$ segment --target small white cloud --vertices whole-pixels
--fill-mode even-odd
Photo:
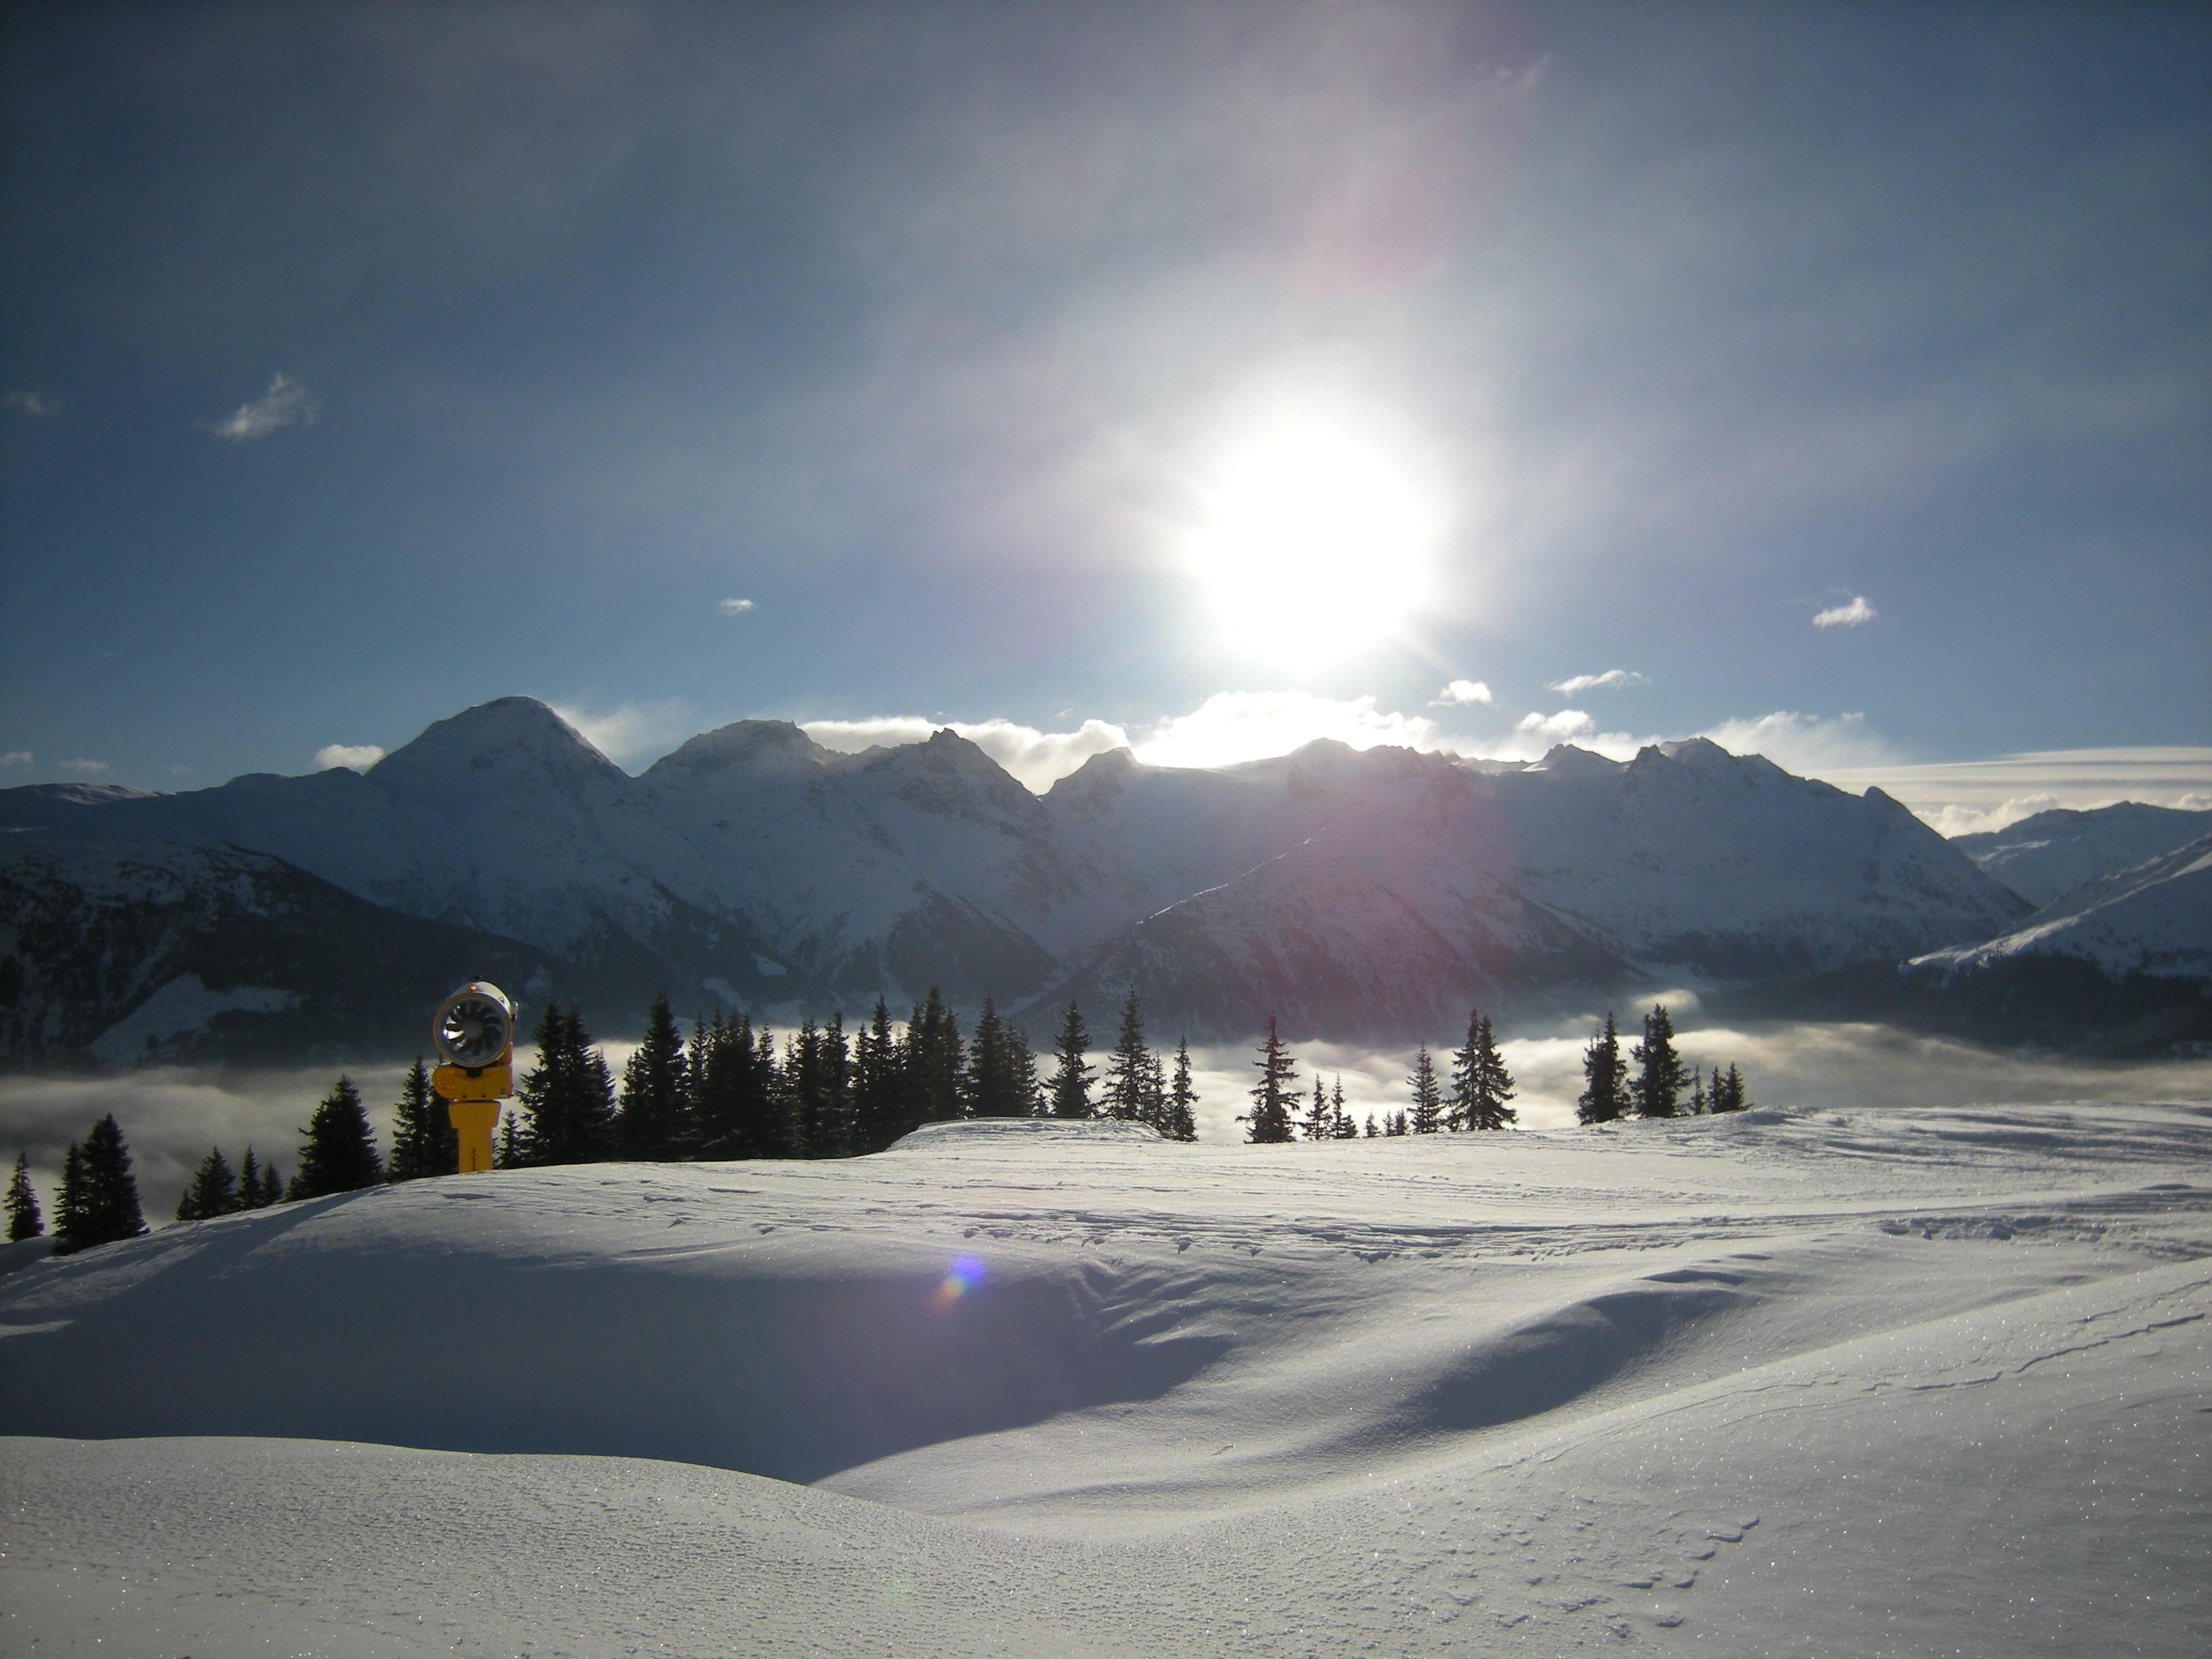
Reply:
[[[1880,613],[1863,596],[1854,596],[1848,603],[1820,611],[1812,620],[1816,628],[1825,629],[1838,627],[1856,627],[1876,619]]]
[[[33,763],[33,752],[26,750],[0,752],[0,769],[17,767],[28,767]]]
[[[1572,696],[1588,690],[1615,690],[1645,683],[1645,677],[1639,672],[1613,668],[1601,673],[1577,675],[1551,684],[1547,688],[1564,696]]]
[[[62,762],[58,769],[86,776],[96,775],[109,770],[108,763],[98,760],[80,758]]]
[[[1449,707],[1492,703],[1493,700],[1492,690],[1485,682],[1462,678],[1450,681],[1437,698],[1431,702],[1430,707]]]
[[[318,408],[306,385],[279,373],[273,375],[268,391],[260,398],[244,404],[225,419],[202,421],[201,425],[214,435],[229,441],[245,441],[260,439],[284,428],[313,422]]]
[[[802,727],[817,743],[842,752],[857,752],[876,745],[894,746],[924,742],[934,731],[946,727],[975,744],[1031,792],[1041,793],[1059,779],[1074,771],[1092,756],[1130,746],[1128,733],[1119,725],[1088,718],[1074,731],[1053,732],[1000,718],[969,722],[912,715],[801,722]]]
[[[339,767],[363,772],[384,757],[385,751],[380,746],[371,744],[354,745],[334,744],[319,749],[314,757],[317,769],[325,770]]]
[[[756,602],[748,598],[725,598],[719,602],[719,609],[725,615],[733,617],[742,615],[756,609]]]
[[[59,404],[55,401],[33,390],[13,390],[5,394],[4,405],[9,411],[36,419],[44,419],[58,412]]]
[[[1168,717],[1154,724],[1135,747],[1138,757],[1147,763],[1168,766],[1212,767],[1285,754],[1317,738],[1334,738],[1360,750],[1384,744],[1429,750],[1443,747],[1436,724],[1428,719],[1380,709],[1374,696],[1334,700],[1299,691],[1217,693],[1188,714]]]
[[[2212,810],[2212,794],[2192,792],[2179,796],[2173,804],[2183,810],[2199,811]]]
[[[1595,729],[1595,722],[1586,712],[1574,709],[1565,709],[1548,715],[1535,712],[1529,713],[1518,722],[1516,731],[1553,742],[1564,742],[1590,732]]]

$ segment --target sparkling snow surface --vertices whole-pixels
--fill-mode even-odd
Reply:
[[[1581,1130],[1258,1148],[1174,1146],[1115,1128],[958,1125],[849,1163],[597,1167],[443,1179],[193,1224],[0,1278],[0,1652],[50,1654],[1545,1654],[1588,1650],[1855,1655],[2199,1654],[2212,1612],[2212,1105],[1780,1113]]]

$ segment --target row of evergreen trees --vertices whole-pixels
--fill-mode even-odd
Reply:
[[[1146,1043],[1140,1004],[1130,995],[1103,1073],[1089,1063],[1090,1036],[1078,1006],[1068,1005],[1055,1038],[1052,1075],[1042,1080],[1026,1038],[986,1000],[969,1039],[933,988],[902,1029],[894,1028],[884,1000],[849,1042],[836,1015],[824,1026],[810,1020],[781,1044],[744,1015],[697,1022],[686,1043],[664,995],[655,998],[645,1038],[624,1067],[619,1088],[576,1008],[549,1004],[535,1033],[538,1058],[518,1089],[519,1109],[502,1115],[496,1152],[502,1168],[599,1160],[838,1156],[879,1150],[923,1123],[957,1118],[1047,1116],[1141,1122],[1175,1139],[1196,1139],[1188,1044],[1179,1042],[1172,1072]],[[289,1184],[248,1146],[237,1169],[212,1147],[179,1202],[180,1221],[453,1171],[457,1139],[420,1058],[402,1082],[390,1159],[381,1154],[356,1085],[342,1074],[303,1128],[297,1169]],[[1643,1017],[1643,1037],[1624,1058],[1612,1012],[1585,1052],[1577,1116],[1583,1124],[1743,1110],[1750,1103],[1736,1065],[1703,1074],[1678,1054],[1670,1012],[1661,1004]],[[1451,1061],[1449,1092],[1425,1043],[1408,1077],[1410,1107],[1364,1121],[1366,1137],[1504,1129],[1515,1121],[1516,1084],[1498,1048],[1491,1019],[1475,1009]],[[127,1146],[112,1113],[68,1148],[55,1208],[56,1252],[64,1254],[146,1231]],[[1271,1014],[1245,1122],[1251,1143],[1352,1139],[1362,1133],[1347,1113],[1340,1075],[1331,1088],[1316,1073],[1309,1099]],[[4,1201],[11,1243],[43,1235],[45,1222],[20,1153]]]
[[[972,1034],[967,1036],[934,987],[899,1027],[880,998],[867,1021],[848,1037],[838,1014],[822,1024],[810,1018],[783,1041],[743,1013],[696,1022],[687,1042],[664,994],[655,999],[642,1040],[624,1066],[619,1086],[586,1032],[579,1009],[548,1006],[534,1034],[539,1058],[518,1086],[516,1109],[502,1115],[495,1154],[501,1167],[589,1162],[612,1157],[646,1160],[837,1157],[879,1151],[924,1123],[963,1118],[1111,1118],[1146,1124],[1172,1139],[1196,1139],[1188,1045],[1178,1044],[1172,1073],[1146,1042],[1140,1003],[1130,996],[1103,1073],[1089,1064],[1090,1036],[1079,1008],[1071,1002],[1061,1018],[1050,1077],[1042,1079],[1028,1038],[985,998]]]
[[[1672,1018],[1665,1005],[1657,1005],[1642,1019],[1643,1038],[1629,1050],[1637,1068],[1632,1076],[1621,1054],[1618,1029],[1611,1011],[1585,1051],[1583,1062],[1586,1087],[1577,1101],[1578,1121],[1584,1124],[1613,1121],[1632,1115],[1647,1119],[1739,1111],[1751,1105],[1740,1070],[1732,1061],[1724,1073],[1715,1066],[1709,1080],[1696,1067],[1686,1066],[1675,1047]],[[1680,1100],[1685,1087],[1692,1091],[1688,1103]]]
[[[1406,1079],[1413,1092],[1410,1109],[1387,1114],[1380,1127],[1370,1112],[1364,1131],[1367,1137],[1466,1131],[1501,1131],[1518,1118],[1510,1103],[1516,1087],[1496,1044],[1492,1022],[1478,1009],[1471,1009],[1466,1042],[1454,1054],[1449,1096],[1425,1043],[1419,1047],[1414,1072]],[[1273,1013],[1255,1066],[1261,1078],[1250,1091],[1253,1109],[1237,1120],[1247,1124],[1249,1142],[1260,1144],[1354,1138],[1360,1133],[1346,1109],[1340,1075],[1331,1090],[1316,1075],[1310,1104],[1298,1113],[1304,1090],[1297,1079],[1295,1060],[1285,1052]]]

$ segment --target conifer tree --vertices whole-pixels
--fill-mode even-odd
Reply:
[[[1066,1010],[1054,1042],[1055,1067],[1048,1086],[1053,1116],[1070,1120],[1087,1119],[1095,1115],[1091,1095],[1091,1081],[1095,1071],[1085,1061],[1089,1039],[1087,1029],[1078,1006],[1072,1000]]]
[[[1168,1138],[1184,1142],[1194,1142],[1197,1138],[1194,1118],[1195,1092],[1194,1087],[1187,1039],[1180,1039],[1176,1054],[1175,1069],[1165,1098],[1160,1128]]]
[[[1380,1133],[1375,1115],[1370,1110],[1365,1120],[1364,1133],[1365,1138],[1377,1138]]]
[[[57,1205],[56,1254],[70,1254],[100,1244],[139,1236],[147,1231],[127,1145],[112,1115],[108,1113],[91,1128],[81,1146],[72,1142],[64,1162],[62,1195]]]
[[[1424,1042],[1419,1048],[1415,1072],[1406,1079],[1413,1089],[1413,1102],[1408,1123],[1413,1133],[1433,1133],[1442,1127],[1444,1121],[1443,1095],[1431,1058]]]
[[[911,1129],[924,1122],[949,1121],[962,1116],[961,1079],[963,1066],[963,1046],[956,1018],[945,1006],[938,988],[933,985],[908,1024],[904,1060]]]
[[[623,1156],[630,1159],[664,1160],[678,1157],[686,1140],[689,1070],[683,1037],[664,990],[655,995],[641,1041],[624,1065],[617,1110],[617,1145]]]
[[[1399,1110],[1385,1115],[1383,1133],[1385,1137],[1403,1137],[1409,1133],[1408,1116],[1406,1111]]]
[[[1260,1059],[1254,1063],[1261,1074],[1260,1081],[1249,1092],[1254,1106],[1243,1120],[1249,1123],[1248,1140],[1253,1144],[1279,1144],[1292,1139],[1291,1105],[1297,1094],[1294,1060],[1286,1053],[1278,1034],[1276,1016],[1271,1012]]]
[[[781,1150],[799,1158],[833,1156],[842,1150],[842,1101],[840,1097],[845,1057],[842,1028],[833,1045],[829,1034],[808,1017],[797,1035],[787,1042],[781,1074],[781,1118],[787,1132]]]
[[[564,1011],[550,1001],[533,1038],[538,1049],[537,1060],[517,1090],[518,1100],[528,1120],[518,1133],[519,1149],[529,1163],[569,1164],[599,1161],[612,1150],[615,1103],[613,1079],[602,1054],[592,1044],[577,1006]]]
[[[1033,1071],[1024,1072],[1023,1063],[1028,1057],[1026,1042],[1016,1030],[997,1014],[994,999],[987,994],[968,1048],[963,1091],[967,1114],[975,1117],[1003,1118],[1030,1115],[1034,1109]]]
[[[852,1066],[850,1048],[842,1024],[841,1011],[833,1011],[828,1023],[821,1030],[819,1060],[821,1073],[817,1133],[821,1139],[815,1156],[847,1156],[858,1149],[854,1146],[851,1094]]]
[[[495,1137],[494,1164],[496,1169],[509,1170],[525,1166],[531,1162],[518,1113],[512,1109],[503,1109],[501,1114]]]
[[[1333,1137],[1339,1139],[1356,1138],[1358,1130],[1346,1108],[1340,1073],[1335,1079],[1332,1094]]]
[[[1329,1107],[1326,1084],[1316,1073],[1311,1103],[1300,1127],[1304,1139],[1313,1142],[1333,1138],[1333,1117]]]
[[[1643,1018],[1644,1039],[1632,1048],[1631,1055],[1639,1067],[1631,1088],[1638,1114],[1645,1118],[1670,1118],[1677,1115],[1679,1095],[1687,1079],[1674,1044],[1674,1030],[1669,1013],[1663,1005],[1657,1005]]]
[[[458,1136],[452,1125],[448,1103],[432,1091],[429,1069],[418,1055],[404,1078],[396,1107],[393,1143],[388,1169],[389,1179],[397,1182],[455,1173],[459,1164]]]
[[[1023,1103],[1024,1115],[1037,1117],[1050,1115],[1050,1103],[1042,1083],[1038,1075],[1036,1058],[1026,1034],[1010,1020],[1003,1024],[1012,1057],[1012,1068],[1018,1096]]]
[[[86,1234],[89,1231],[88,1189],[82,1146],[73,1139],[66,1150],[55,1202],[54,1254],[66,1255],[87,1247]]]
[[[244,1211],[264,1206],[262,1191],[261,1165],[250,1142],[241,1160],[238,1174],[240,1207]]]
[[[1104,1116],[1124,1121],[1146,1121],[1146,1093],[1151,1073],[1152,1055],[1145,1042],[1142,1013],[1139,999],[1133,990],[1125,1000],[1115,1046],[1108,1057],[1102,1089],[1101,1109]]]
[[[1168,1094],[1169,1084],[1163,1058],[1156,1052],[1147,1049],[1144,1057],[1144,1073],[1139,1091],[1139,1120],[1164,1135],[1167,1132]]]
[[[866,1152],[883,1150],[905,1131],[900,1114],[902,1090],[900,1045],[895,1036],[886,1001],[879,994],[869,1020],[856,1036],[852,1092],[855,1149]]]
[[[241,1209],[236,1176],[218,1147],[210,1149],[180,1197],[174,1217],[179,1222],[211,1218]]]
[[[1688,1115],[1705,1115],[1708,1109],[1708,1101],[1703,1073],[1692,1066],[1690,1070],[1692,1093],[1687,1107]]]
[[[1744,1080],[1736,1065],[1732,1062],[1724,1075],[1715,1068],[1708,1109],[1713,1112],[1733,1112],[1745,1110],[1749,1103],[1746,1097]]]
[[[272,1160],[263,1167],[261,1192],[258,1207],[266,1207],[283,1200],[284,1188],[277,1167]]]
[[[1625,1114],[1628,1105],[1626,1069],[1620,1051],[1614,1015],[1608,1010],[1601,1032],[1594,1037],[1583,1059],[1586,1086],[1577,1101],[1577,1119],[1584,1125],[1616,1121]]]
[[[1491,1018],[1480,1016],[1474,1036],[1466,1125],[1471,1130],[1501,1131],[1518,1115],[1506,1103],[1516,1095],[1515,1083],[1495,1043]]]
[[[45,1224],[28,1174],[27,1155],[20,1151],[4,1202],[9,1221],[8,1241],[13,1244],[44,1235]]]
[[[302,1134],[299,1166],[286,1193],[289,1199],[301,1200],[356,1190],[383,1182],[383,1164],[357,1090],[349,1077],[341,1073],[331,1094],[319,1102]]]

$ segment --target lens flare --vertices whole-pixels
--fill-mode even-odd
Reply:
[[[983,1265],[975,1257],[964,1255],[956,1259],[937,1289],[936,1295],[939,1304],[948,1305],[979,1285],[984,1276]]]

